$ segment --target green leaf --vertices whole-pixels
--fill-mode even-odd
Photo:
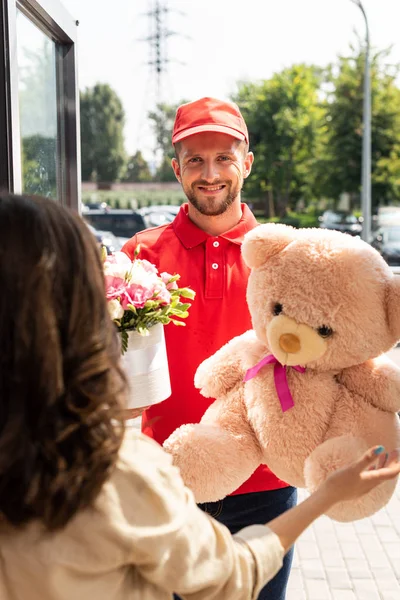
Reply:
[[[192,290],[189,288],[184,288],[177,290],[182,297],[185,298],[191,299],[193,300],[195,298],[196,292]]]
[[[170,323],[171,321],[174,325],[179,326],[185,326],[187,325],[183,322],[179,321],[175,319],[170,319]]]
[[[129,336],[127,331],[125,330],[121,330],[120,334],[121,340],[121,354],[123,355],[127,351],[128,347]]]

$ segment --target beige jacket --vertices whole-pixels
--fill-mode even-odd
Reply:
[[[170,457],[154,442],[136,431],[129,431],[121,449],[119,462],[111,478],[105,485],[93,508],[81,512],[59,533],[47,533],[36,522],[21,531],[0,528],[0,600],[170,600],[174,591],[187,600],[233,600],[256,599],[259,590],[282,566],[283,550],[277,536],[262,525],[248,527],[232,538],[228,530],[198,509],[191,493],[184,485],[176,468],[172,466]]]

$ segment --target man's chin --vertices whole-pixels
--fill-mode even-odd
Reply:
[[[233,202],[229,199],[221,200],[217,203],[210,202],[200,201],[197,199],[191,198],[193,199],[188,198],[190,203],[197,211],[206,216],[218,216],[226,212],[227,209],[231,206]]]

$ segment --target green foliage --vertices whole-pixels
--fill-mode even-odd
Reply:
[[[165,155],[162,161],[156,172],[155,177],[155,181],[166,182],[172,182],[176,181],[175,175],[171,165],[171,158]]]
[[[23,183],[24,191],[28,193],[50,197],[56,199],[57,197],[57,176],[56,172],[57,158],[57,142],[55,137],[45,137],[41,135],[33,135],[22,138],[22,157]]]
[[[156,137],[157,149],[161,155],[161,162],[154,177],[155,181],[166,182],[176,181],[175,176],[171,166],[171,159],[175,156],[173,147],[171,142],[173,126],[177,109],[179,105],[186,101],[182,101],[175,105],[171,105],[163,103],[157,105],[155,111],[149,112],[148,117],[151,122]]]
[[[111,208],[136,209],[141,207],[162,204],[179,205],[187,200],[182,190],[178,189],[152,190],[142,189],[135,189],[133,190],[127,190],[109,191],[105,190],[87,191],[82,191],[82,199],[83,203],[96,202],[106,202]]]
[[[126,170],[124,176],[122,177],[122,181],[127,182],[148,182],[152,180],[152,176],[147,162],[142,155],[141,151],[138,151],[128,159],[126,166]]]
[[[171,159],[174,155],[174,150],[171,141],[172,132],[176,111],[180,103],[176,105],[171,105],[164,103],[162,103],[157,105],[154,111],[149,112],[148,118],[152,123],[153,130],[155,134],[157,150],[161,151],[162,157]]]
[[[327,134],[327,141],[324,154],[320,161],[319,168],[320,193],[336,199],[343,191],[350,194],[354,206],[359,204],[361,178],[363,119],[363,87],[365,60],[365,55],[362,50],[353,48],[350,56],[340,57],[337,65],[330,66],[327,70],[326,79],[330,90],[324,103],[326,112]],[[374,206],[400,200],[399,188],[400,170],[400,91],[395,84],[399,69],[386,65],[387,51],[373,54],[370,61],[372,113],[371,126],[372,148],[371,152],[372,196]]]
[[[241,83],[234,99],[238,104],[248,125],[251,148],[255,154],[255,160],[251,174],[246,183],[245,190],[247,196],[264,200],[266,214],[271,217],[284,215],[287,209],[294,207],[296,200],[302,197],[308,199],[313,197],[313,185],[315,181],[315,163],[326,132],[323,109],[321,107],[318,95],[322,75],[321,70],[313,66],[295,65],[276,74],[270,79],[259,83]]]
[[[125,116],[121,101],[113,89],[107,84],[97,84],[92,88],[88,88],[80,95],[81,135],[82,177],[83,181],[111,182],[118,180],[126,161],[123,133]]]
[[[267,218],[262,214],[256,214],[257,220],[261,223],[270,222],[281,223],[292,226],[298,228],[306,228],[317,227],[319,226],[319,222],[318,218],[323,211],[315,210],[315,207],[312,208],[303,212],[297,212],[289,210],[283,217],[279,218],[280,217]]]
[[[126,329],[120,329],[121,341],[121,354],[124,355],[128,348],[129,339],[128,330]]]

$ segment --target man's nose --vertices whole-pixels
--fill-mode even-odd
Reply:
[[[203,162],[203,178],[210,182],[213,182],[218,176],[219,175],[217,166],[214,160],[207,160]]]

